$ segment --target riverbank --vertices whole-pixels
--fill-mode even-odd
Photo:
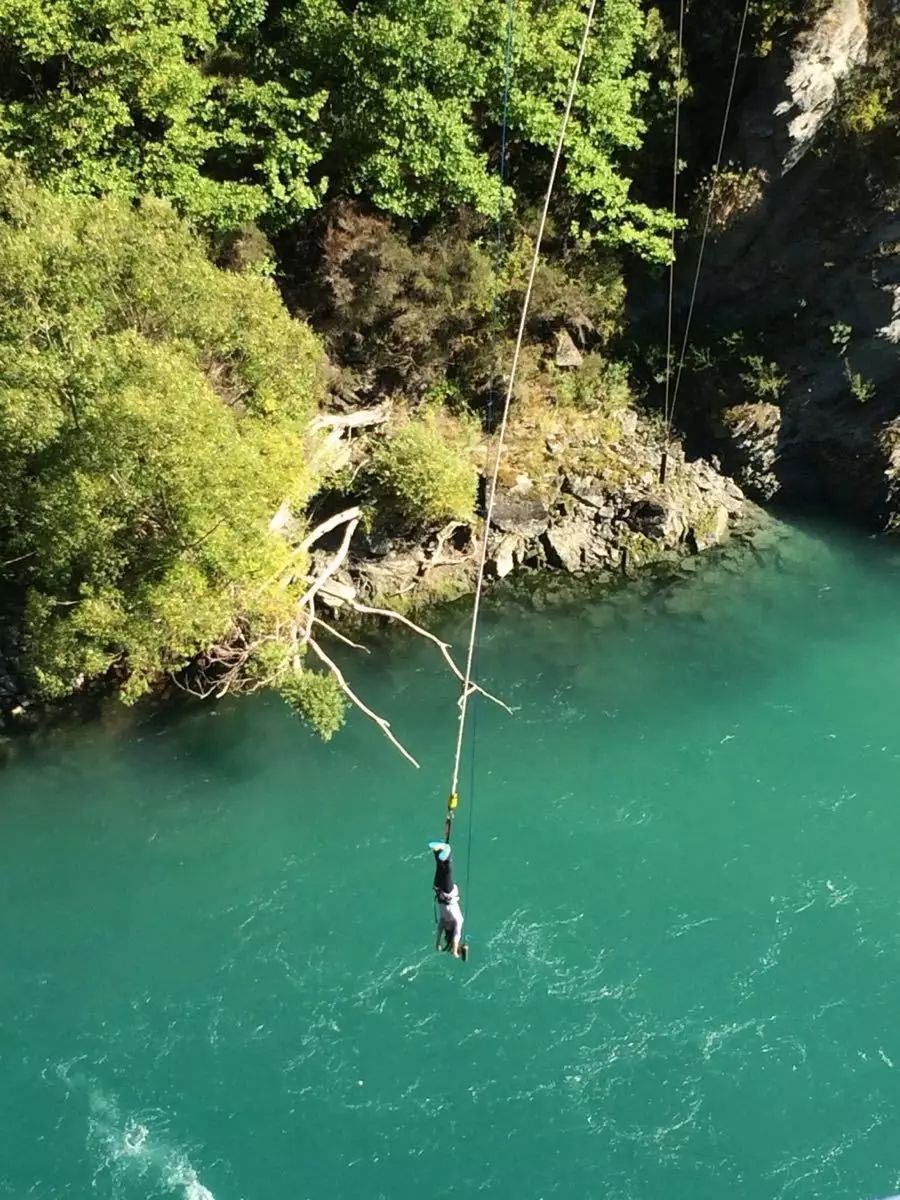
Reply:
[[[633,579],[654,568],[685,564],[726,542],[736,533],[748,541],[767,525],[766,515],[730,480],[703,459],[688,460],[678,441],[669,448],[664,482],[659,479],[664,440],[658,420],[629,407],[598,427],[591,414],[549,405],[541,415],[543,426],[539,433],[528,423],[513,424],[488,538],[487,584],[522,574],[537,595],[544,589],[543,577],[596,575],[607,580]],[[423,535],[392,538],[383,531],[357,534],[339,571],[328,573],[334,548],[314,551],[309,575],[329,574],[316,597],[338,622],[349,616],[357,626],[362,619],[350,609],[354,601],[428,619],[444,604],[473,592],[484,532],[483,520],[453,522]],[[0,654],[0,723],[9,732],[49,719],[52,711],[29,692],[16,668],[16,653],[21,644],[14,630],[6,629],[5,653]],[[372,442],[350,441],[351,427],[344,437],[327,439],[332,462],[346,463],[349,455],[372,457]],[[106,689],[102,679],[86,681],[73,703],[91,705]],[[305,524],[284,522],[284,537],[306,537]],[[487,461],[494,448],[488,440],[479,453]],[[158,697],[170,691],[162,678],[154,691]],[[484,498],[488,481],[482,478],[479,490]]]

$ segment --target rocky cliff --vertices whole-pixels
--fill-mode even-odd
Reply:
[[[697,375],[687,386],[686,406],[703,443],[756,498],[823,502],[853,516],[890,527],[897,521],[900,462],[900,188],[894,66],[900,44],[900,15],[894,1],[828,0],[811,23],[780,44],[762,61],[745,63],[730,150],[729,176],[753,180],[744,209],[713,234],[700,293],[699,322],[708,346],[724,336],[756,351],[756,374],[723,361],[714,387]],[[687,243],[682,254],[689,264],[697,243]]]

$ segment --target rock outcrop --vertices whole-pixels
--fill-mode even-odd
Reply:
[[[820,16],[790,44],[777,46],[767,58],[759,85],[744,108],[738,150],[742,161],[761,170],[768,179],[778,179],[796,166],[814,144],[837,99],[840,82],[852,69],[865,61],[869,44],[866,0],[832,0]]]
[[[758,522],[763,517],[738,486],[703,459],[688,460],[677,443],[670,448],[665,485],[659,482],[660,447],[653,427],[642,424],[635,414],[635,421],[627,421],[615,454],[605,459],[606,469],[593,474],[570,471],[559,473],[549,492],[522,474],[497,492],[485,564],[489,580],[504,579],[517,572],[541,569],[572,575],[627,572],[667,559],[686,559],[726,542],[735,526]],[[371,604],[414,609],[472,592],[484,534],[480,526],[457,524],[417,542],[369,542],[367,555],[358,556],[322,590],[321,600],[338,612],[353,598]],[[578,447],[569,446],[569,453],[577,455]]]
[[[777,471],[779,459],[782,412],[777,405],[769,403],[736,405],[725,410],[715,423],[713,431],[727,471],[753,499],[763,503],[773,499],[780,487]]]
[[[876,524],[897,524],[899,495],[893,483],[887,432],[900,415],[900,178],[895,157],[866,158],[865,144],[835,132],[844,79],[883,48],[879,38],[896,37],[896,26],[884,24],[889,0],[830,0],[811,26],[771,52],[737,112],[739,132],[729,150],[737,169],[755,173],[765,181],[761,200],[709,246],[700,300],[701,315],[722,330],[749,333],[767,359],[776,360],[787,381],[779,397],[759,393],[756,404],[722,386],[721,409],[700,414],[705,427],[697,448],[716,456],[755,500],[813,501]]]

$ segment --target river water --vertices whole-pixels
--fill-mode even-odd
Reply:
[[[484,680],[518,708],[514,717],[480,702],[473,764],[468,754],[456,839],[464,884],[469,813],[474,814],[466,905],[473,952],[468,965],[434,953],[428,839],[439,835],[454,731],[454,689],[429,646],[402,637],[349,664],[356,685],[424,763],[416,773],[359,717],[327,747],[309,736],[277,701],[260,698],[181,714],[125,714],[20,749],[0,777],[0,1196],[216,1200],[416,1200],[445,1197],[719,1200],[868,1200],[900,1189],[900,897],[898,891],[900,708],[900,554],[882,543],[796,528],[761,563],[724,558],[678,588],[584,597],[577,603],[490,606],[480,655]],[[447,632],[461,643],[465,613],[448,616]]]

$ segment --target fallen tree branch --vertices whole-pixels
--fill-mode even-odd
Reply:
[[[353,692],[339,668],[321,648],[315,640],[310,637],[306,643],[328,668],[337,681],[342,690],[356,707],[379,727],[383,733],[389,740],[414,767],[419,768],[420,765],[398,740],[391,730],[390,723],[372,710]]]
[[[321,414],[312,420],[309,430],[314,431],[321,429],[349,429],[373,426],[383,424],[389,419],[393,408],[391,400],[387,400],[379,405],[355,410],[345,414]]]
[[[359,516],[355,516],[346,526],[341,544],[336,554],[297,602],[298,610],[306,606],[313,598],[321,588],[337,571],[348,554],[351,539],[359,523]]]
[[[349,605],[353,610],[362,614],[379,616],[398,621],[437,646],[459,682],[465,682],[465,677],[455,662],[450,652],[450,644],[443,641],[435,635],[417,624],[404,615],[389,609],[376,608],[350,600]],[[472,682],[470,687],[512,715],[514,710],[498,698]]]
[[[369,655],[370,651],[366,646],[355,642],[335,628],[329,625],[318,617],[314,617],[314,624],[319,625],[336,638],[348,646],[363,652]]]
[[[207,648],[194,664],[195,675],[173,676],[177,685],[194,696],[220,698],[229,692],[252,692],[276,683],[284,673],[280,665],[263,680],[257,675],[244,676],[247,665],[266,642],[285,643],[295,670],[302,671],[302,652],[307,646],[333,675],[343,693],[383,734],[410,763],[418,768],[419,764],[393,734],[389,722],[367,706],[351,688],[340,669],[312,636],[317,626],[349,647],[370,654],[369,650],[316,615],[316,598],[345,561],[362,514],[358,505],[327,518],[314,528],[291,555],[292,563],[307,552],[319,539],[343,526],[340,545],[313,580],[306,579],[306,589],[292,609],[293,615],[287,624],[277,623],[274,632],[254,639],[249,623],[236,619],[225,639]],[[347,597],[344,601],[353,612],[398,622],[436,646],[456,679],[464,683],[466,678],[452,656],[451,645],[404,615],[391,609],[375,607]],[[514,709],[470,680],[465,699],[477,692],[512,715]],[[438,554],[451,527],[439,534]],[[290,564],[280,572],[283,582],[294,568]],[[445,564],[425,561],[424,569]]]
[[[301,553],[307,550],[326,534],[346,523],[354,520],[358,520],[361,515],[361,510],[359,506],[354,506],[327,519],[314,528],[300,544],[297,548],[297,552]]]

